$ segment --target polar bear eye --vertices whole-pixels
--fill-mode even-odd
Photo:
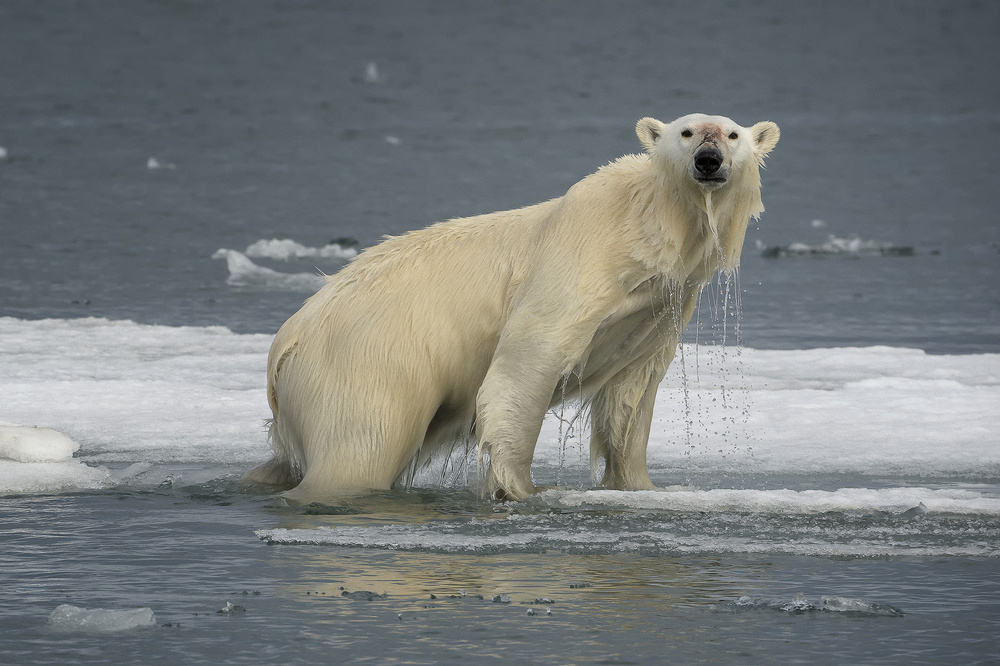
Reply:
[[[739,137],[738,133],[734,131],[729,134],[728,138],[731,140],[737,140]]]
[[[693,135],[692,131],[688,129],[686,129],[681,132],[681,136],[685,138],[691,138]]]

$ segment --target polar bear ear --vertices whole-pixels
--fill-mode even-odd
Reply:
[[[752,126],[751,131],[751,135],[754,141],[754,152],[759,161],[762,161],[765,156],[772,150],[778,141],[780,136],[780,131],[778,127],[775,123],[768,121],[763,121]]]
[[[639,120],[636,126],[636,133],[641,142],[648,152],[652,151],[656,143],[664,133],[665,125],[660,121],[650,117],[646,117]]]

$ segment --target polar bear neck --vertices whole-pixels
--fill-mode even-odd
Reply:
[[[630,198],[630,214],[638,220],[642,241],[633,248],[632,256],[651,269],[677,283],[708,282],[717,270],[732,274],[738,269],[741,251],[750,218],[757,217],[763,209],[760,198],[760,180],[756,169],[735,175],[729,185],[714,191],[707,191],[695,184],[686,182],[685,174],[678,174],[662,169],[647,157],[644,177],[636,178]]]

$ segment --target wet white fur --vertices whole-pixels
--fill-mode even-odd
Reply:
[[[593,462],[606,461],[602,485],[618,489],[652,488],[646,468],[646,448],[655,393],[703,288],[717,270],[735,271],[749,219],[761,213],[759,165],[778,140],[779,128],[768,121],[746,129],[723,117],[694,114],[668,124],[646,117],[635,128],[647,154],[624,156],[575,184],[564,196],[525,208],[448,221],[387,240],[363,253],[326,283],[278,332],[269,354],[267,395],[273,414],[270,436],[275,458],[247,474],[249,480],[297,486],[284,495],[294,501],[320,501],[367,490],[389,488],[416,454],[476,434],[488,492],[519,500],[536,491],[529,470],[541,423],[549,407],[576,394],[590,401]],[[719,133],[729,182],[709,190],[691,177],[694,154],[703,137]]]

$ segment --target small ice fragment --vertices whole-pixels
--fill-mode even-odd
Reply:
[[[377,64],[374,62],[369,62],[366,66],[363,79],[366,84],[376,84],[382,82],[382,77],[379,72]]]
[[[819,219],[815,219],[811,221],[811,226],[814,228],[822,228],[828,225],[824,220]]]
[[[112,609],[86,609],[67,604],[63,604],[55,608],[49,616],[49,624],[58,631],[76,631],[92,633],[105,633],[152,627],[156,626],[155,614],[149,607],[122,610]]]
[[[528,616],[532,616],[536,615],[536,611],[534,609],[530,608],[528,608],[526,613]]]
[[[511,603],[511,599],[509,595],[505,594],[499,594],[492,597],[492,602],[495,603],[507,604]]]
[[[0,147],[0,160],[5,160],[8,156],[9,155],[8,151],[5,147],[1,146]]]
[[[233,604],[227,601],[225,606],[221,609],[217,611],[217,614],[228,614],[241,613],[246,612],[246,608],[240,605]]]
[[[385,138],[385,142],[390,145],[397,146],[402,143],[401,139],[395,136],[391,135],[387,135]]]

